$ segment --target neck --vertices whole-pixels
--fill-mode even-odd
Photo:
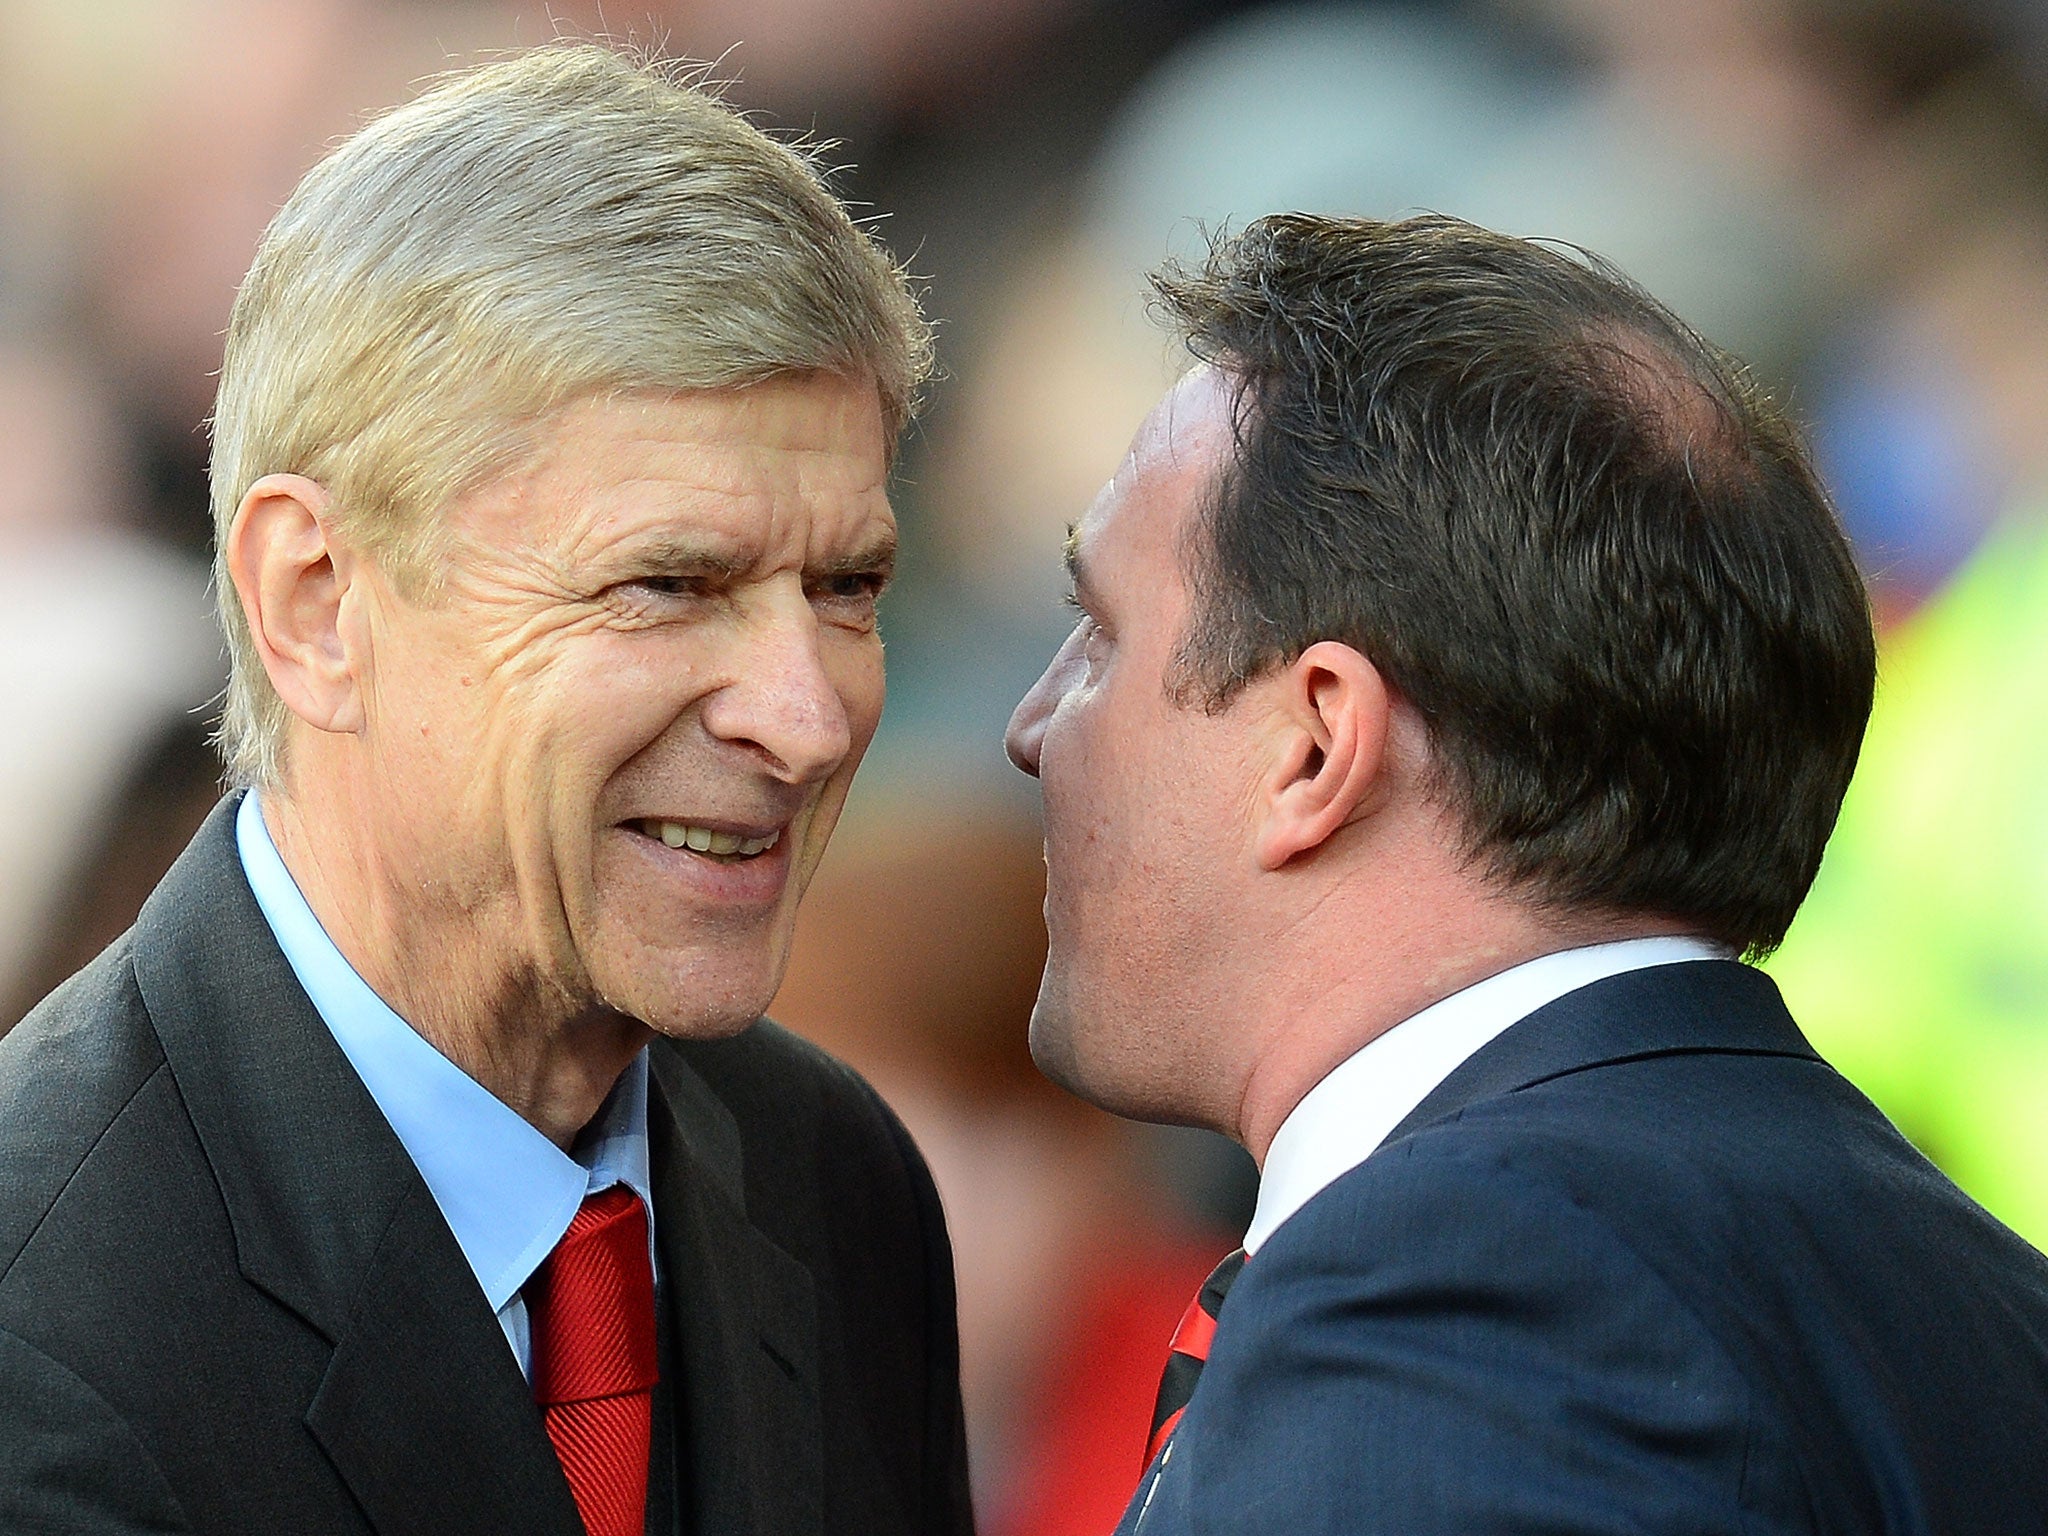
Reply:
[[[1329,895],[1315,904],[1314,922],[1289,925],[1297,946],[1310,934],[1314,952],[1260,967],[1261,996],[1239,1002],[1255,1021],[1231,1133],[1261,1166],[1275,1135],[1286,1118],[1316,1084],[1367,1044],[1438,1001],[1514,966],[1562,950],[1630,938],[1684,932],[1684,926],[1650,916],[1551,912],[1492,891],[1461,870],[1445,870],[1433,881],[1418,871],[1394,894],[1352,890],[1343,902]]]
[[[375,843],[355,834],[346,795],[297,796],[288,789],[265,789],[260,804],[267,831],[322,929],[355,971],[415,1032],[559,1147],[567,1148],[594,1115],[635,1054],[653,1037],[645,1024],[591,1001],[572,998],[539,984],[534,968],[493,967],[474,938],[502,926],[467,905],[459,894],[420,889]]]

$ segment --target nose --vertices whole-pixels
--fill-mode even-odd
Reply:
[[[1064,690],[1062,681],[1073,643],[1071,637],[1015,707],[1005,734],[1005,749],[1010,760],[1016,767],[1035,778],[1039,776],[1042,747],[1047,725]]]
[[[733,680],[707,699],[701,716],[706,729],[719,739],[756,748],[768,761],[776,777],[795,785],[825,779],[843,763],[852,749],[852,726],[847,700],[826,664],[818,621],[807,603],[800,600],[788,611],[764,615],[744,633]]]

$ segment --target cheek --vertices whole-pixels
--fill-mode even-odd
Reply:
[[[474,664],[457,655],[418,655],[399,668],[379,668],[370,711],[369,742],[380,775],[395,787],[386,795],[393,805],[419,810],[429,805],[466,806],[475,796],[481,779],[492,776],[495,747],[493,722],[500,712],[490,678],[477,676]]]
[[[1190,782],[1177,759],[1187,747],[1163,720],[1140,710],[1112,710],[1105,698],[1074,699],[1049,728],[1041,769],[1053,879],[1103,900],[1147,905],[1167,893],[1160,883],[1185,876],[1184,864],[1203,847],[1203,812],[1190,799],[1199,786]]]
[[[1142,808],[1118,743],[1103,721],[1081,710],[1071,710],[1050,721],[1042,755],[1040,779],[1044,810],[1049,884],[1073,899],[1091,899],[1117,886],[1133,852],[1134,840],[1144,834]]]
[[[563,658],[535,683],[531,706],[520,711],[531,739],[526,749],[539,758],[539,771],[553,777],[602,780],[659,738],[689,706],[701,670],[695,648],[676,643],[677,637],[622,637],[629,643],[593,644],[573,658]]]
[[[850,637],[828,658],[828,677],[846,715],[853,746],[848,762],[856,762],[876,732],[885,703],[886,685],[882,647],[877,635]]]

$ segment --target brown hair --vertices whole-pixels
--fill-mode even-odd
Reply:
[[[1216,244],[1202,270],[1163,273],[1155,286],[1193,348],[1238,381],[1238,443],[1188,554],[1196,603],[1181,658],[1185,689],[1218,708],[1245,682],[1327,638],[1347,642],[1372,660],[1428,723],[1442,793],[1467,828],[1469,851],[1503,882],[1549,904],[1672,916],[1754,957],[1776,947],[1812,880],[1856,760],[1874,686],[1874,646],[1866,593],[1797,432],[1740,368],[1609,265],[1432,215],[1394,223],[1283,215]]]

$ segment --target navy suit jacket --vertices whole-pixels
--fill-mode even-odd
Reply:
[[[0,1533],[187,1532],[302,1536],[582,1536],[583,1525],[526,1383],[483,1292],[411,1160],[299,986],[252,897],[234,848],[232,799],[219,808],[146,904],[135,928],[0,1040]],[[648,1129],[663,1283],[647,1531],[654,1536],[971,1536],[950,1253],[930,1176],[900,1125],[853,1072],[764,1020],[729,1041],[654,1043]]]
[[[1966,1198],[1807,1046],[1766,976],[1731,962],[1694,962],[1625,974],[1588,986],[1530,1015],[1466,1062],[1371,1157],[1308,1202],[1247,1264],[1225,1304],[1206,1368],[1170,1448],[1148,1475],[1119,1530],[1153,1536],[1233,1532],[1488,1533],[2014,1533],[2048,1531],[2048,1261]]]

